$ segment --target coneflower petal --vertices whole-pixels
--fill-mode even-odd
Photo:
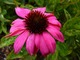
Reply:
[[[45,41],[48,48],[50,52],[50,53],[54,53],[56,49],[56,43],[54,39],[48,32],[44,32],[43,35],[44,41]]]
[[[48,27],[47,29],[50,34],[56,39],[61,42],[64,42],[64,37],[62,33],[58,30],[52,27]]]
[[[34,45],[35,41],[34,38],[35,40],[35,35],[33,34],[31,34],[28,38],[26,42],[26,49],[30,55],[33,55],[34,51],[35,43]]]
[[[54,14],[52,13],[44,13],[45,16],[50,17],[54,16]]]
[[[25,26],[24,20],[19,18],[15,19],[12,23],[12,25],[14,25],[18,27],[21,26]]]
[[[24,29],[18,29],[20,30],[15,30],[15,31],[10,33],[10,34],[7,35],[7,37],[11,36],[15,36],[19,35],[25,31]]]
[[[61,27],[61,23],[57,20],[55,16],[51,16],[53,17],[48,17],[48,22],[51,24],[56,25],[60,27]]]
[[[22,19],[17,19],[13,21],[10,29],[10,33],[15,32],[13,31],[25,29],[25,24]]]
[[[44,40],[43,36],[41,36],[40,39],[40,51],[43,56],[44,56],[48,54],[49,54],[49,50],[47,46],[45,41]]]
[[[29,9],[19,8],[21,7],[16,7],[15,10],[17,15],[23,18],[25,18],[30,11]]]
[[[28,31],[26,31],[24,32],[17,37],[14,43],[14,51],[15,53],[19,53],[21,49],[26,41],[29,34]]]
[[[41,35],[37,34],[35,36],[35,44],[38,49],[40,48],[40,36]]]
[[[34,11],[38,11],[42,13],[43,13],[47,10],[46,9],[45,7],[39,7],[41,8],[36,8],[32,10]]]

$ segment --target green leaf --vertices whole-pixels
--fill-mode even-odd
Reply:
[[[8,56],[7,55],[7,60],[19,58],[22,58],[22,54],[21,53],[17,54],[15,54],[13,50],[12,50]]]
[[[27,4],[26,3],[25,8],[32,9],[35,7],[31,6],[33,5]]]
[[[64,10],[65,15],[67,19],[67,20],[71,18],[71,15],[69,13],[65,8]]]
[[[7,60],[8,60],[19,58],[23,58],[26,54],[26,58],[28,54],[24,46],[21,51],[17,54],[15,54],[13,50],[12,50],[8,56],[7,55]]]
[[[12,37],[8,38],[3,37],[2,39],[1,37],[0,48],[6,47],[4,46],[9,46],[9,45],[13,44],[16,37]]]
[[[45,60],[51,60],[52,56],[51,54],[47,56]]]
[[[0,24],[0,35],[2,32],[1,21]]]
[[[4,3],[9,4],[14,4],[13,0],[3,0]]]
[[[35,0],[36,4],[40,6],[43,6],[44,2],[44,0]]]
[[[2,33],[2,29],[1,29],[0,30],[0,35]],[[1,27],[0,25],[0,29]]]
[[[21,5],[21,7],[27,8],[31,10],[35,7],[31,6],[33,5],[27,4],[24,6],[25,5]]]
[[[79,25],[80,27],[80,17],[75,17],[73,18],[72,18],[68,20],[67,21],[63,26],[63,29],[64,31],[72,29],[80,29]]]
[[[1,13],[4,15],[7,13],[6,9],[3,9]]]
[[[74,18],[67,20],[67,21],[63,26],[62,30],[65,35],[68,36],[70,36],[79,35],[80,31],[80,17],[74,17]],[[68,37],[66,37],[66,38],[67,38]]]
[[[31,2],[34,2],[34,0],[29,0],[29,4]]]
[[[48,0],[47,4],[46,2],[47,6],[46,4],[47,10],[49,12],[54,11],[57,5],[60,1],[61,0]]]
[[[7,33],[7,29],[6,25],[3,24],[5,23],[1,24],[2,30],[6,35]]]
[[[5,18],[4,15],[5,13],[6,15],[6,11],[3,11],[0,15],[0,20],[2,23],[0,24],[3,24],[7,21],[5,20],[9,20]],[[4,12],[4,13],[3,14],[3,12]]]
[[[63,43],[63,44],[59,42],[57,44],[58,53],[59,52],[61,56],[65,56],[69,55],[72,51],[68,49],[68,47],[66,43]]]
[[[0,7],[0,14],[1,12],[1,5]]]
[[[31,56],[28,54],[26,48],[25,50],[25,45],[18,54],[15,54],[13,50],[7,57],[7,60],[12,60],[18,58],[20,58],[22,60],[34,60],[35,58],[35,56]]]
[[[0,21],[3,22],[4,22],[4,15],[2,14],[0,14]]]
[[[56,48],[56,52],[52,55],[52,59],[50,60],[58,60],[58,52]]]
[[[71,30],[67,30],[63,33],[65,33],[65,35],[70,36],[80,35],[80,30],[74,29],[69,29]]]
[[[0,26],[1,30],[6,34],[8,33],[7,30],[7,24],[8,20],[4,18],[4,15],[2,15],[6,13],[5,12],[2,14],[0,14],[0,21],[1,19],[0,23],[1,21]],[[6,24],[5,25],[5,23],[6,23]]]

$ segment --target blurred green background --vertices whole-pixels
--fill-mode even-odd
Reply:
[[[32,56],[28,55],[27,51],[26,50],[24,46],[19,54],[14,54],[13,50],[13,46],[12,48],[15,38],[17,37],[5,38],[3,37],[9,33],[10,25],[11,27],[11,22],[18,17],[15,12],[15,10],[14,10],[16,6],[18,6],[26,8],[32,9],[36,7],[45,7],[48,9],[45,11],[50,12],[54,13],[54,14],[61,23],[62,25],[61,31],[64,35],[65,39],[65,42],[63,43],[61,43],[57,41],[57,48],[55,54],[51,55],[49,55],[44,59],[47,60],[80,60],[80,0],[25,0],[27,1],[23,0],[0,0],[0,54],[2,57],[1,52],[3,52],[3,53],[6,57],[7,60],[18,60],[16,59],[23,60],[35,60],[35,56]]]

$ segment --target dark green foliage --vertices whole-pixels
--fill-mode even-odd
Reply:
[[[14,9],[15,9],[16,6],[18,6],[26,8],[32,9],[36,7],[45,7],[47,8],[47,12],[52,12],[62,24],[62,28],[61,30],[63,33],[65,38],[65,42],[63,43],[57,42],[57,47],[56,51],[53,55],[49,55],[44,59],[47,60],[80,60],[80,0],[26,0],[28,1],[22,0],[0,0],[0,48],[1,48],[12,45],[14,42],[16,37],[6,38],[4,38],[5,35],[9,33],[10,25],[13,20],[17,18],[17,16]],[[11,53],[10,51],[9,54],[7,56],[7,60],[13,60],[17,58],[20,58],[22,60],[35,60],[35,56],[32,56],[28,55],[27,51],[26,50],[24,46],[19,54],[15,54],[12,49]]]

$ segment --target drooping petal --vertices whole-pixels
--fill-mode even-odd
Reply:
[[[41,35],[37,34],[35,36],[35,44],[38,49],[39,49],[40,45],[40,36]]]
[[[8,36],[7,34],[7,38],[9,36],[15,36],[20,34],[24,32],[26,30],[22,29],[19,29],[21,30],[17,30],[13,32],[11,32]]]
[[[35,35],[33,34],[31,34],[28,38],[26,42],[26,49],[30,55],[33,55],[34,54],[34,50],[35,44],[34,45],[35,41]]]
[[[56,39],[61,42],[64,42],[64,37],[62,33],[58,30],[52,27],[48,27],[47,29],[50,34]]]
[[[25,32],[24,32],[16,38],[15,42],[14,43],[14,51],[15,53],[19,53],[25,42],[26,41],[29,34],[26,30]]]
[[[36,8],[32,10],[34,11],[39,11],[43,13],[46,11],[46,7],[39,7],[41,8]]]
[[[48,53],[49,55],[49,50],[47,46],[45,41],[44,40],[42,36],[40,38],[40,51],[43,56],[47,55]]]
[[[49,50],[51,52],[49,53],[54,53],[56,49],[56,43],[54,39],[48,32],[44,32],[43,35],[43,37]]]
[[[23,18],[26,18],[24,17],[28,15],[27,14],[31,11],[29,9],[19,8],[21,7],[16,7],[15,10],[17,15]]]
[[[13,25],[10,29],[10,36],[13,36],[18,35],[24,31],[26,29],[22,26],[23,27],[19,26],[21,27],[17,27]]]
[[[56,25],[60,27],[61,27],[61,23],[57,20],[55,16],[52,16],[48,18],[48,22],[51,24]]]

